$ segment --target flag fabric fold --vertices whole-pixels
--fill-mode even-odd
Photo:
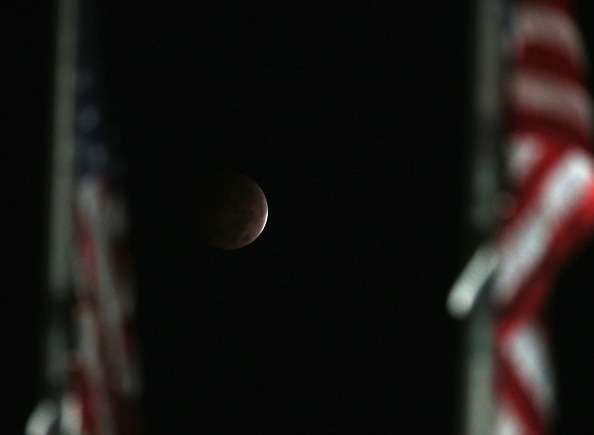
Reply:
[[[496,401],[495,434],[545,434],[551,432],[556,414],[554,371],[550,359],[548,325],[545,319],[546,304],[556,275],[567,260],[586,240],[594,227],[594,162],[591,149],[592,133],[592,101],[585,84],[586,62],[583,43],[573,17],[570,1],[525,0],[516,3],[511,14],[510,67],[506,89],[507,99],[504,142],[507,172],[507,184],[514,197],[509,216],[502,224],[497,236],[500,263],[495,279],[492,297],[495,304],[495,383]]]

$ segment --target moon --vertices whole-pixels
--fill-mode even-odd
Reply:
[[[253,242],[262,232],[266,224],[268,216],[268,207],[265,195],[259,185],[247,176],[234,172],[222,172],[209,177],[203,182],[198,191],[198,231],[201,238],[210,245],[219,249],[230,250],[243,247]]]

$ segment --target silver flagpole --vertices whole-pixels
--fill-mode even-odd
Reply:
[[[53,121],[53,148],[51,156],[51,177],[49,211],[49,226],[47,275],[46,320],[44,332],[44,361],[43,374],[44,382],[43,399],[35,409],[27,423],[25,431],[27,435],[37,435],[53,433],[69,433],[68,424],[61,415],[68,380],[69,358],[69,347],[68,324],[71,313],[69,302],[71,288],[72,248],[73,241],[72,226],[72,206],[74,175],[76,70],[79,0],[58,0],[56,38]]]
[[[475,32],[473,116],[471,120],[470,173],[471,180],[469,216],[469,247],[476,250],[474,255],[454,285],[448,297],[447,308],[452,317],[465,319],[463,351],[463,401],[460,430],[462,434],[473,435],[493,434],[495,412],[493,381],[494,377],[493,338],[493,318],[489,295],[498,261],[497,255],[491,241],[496,222],[495,201],[502,187],[501,130],[501,85],[503,73],[503,26],[504,0],[476,0]]]

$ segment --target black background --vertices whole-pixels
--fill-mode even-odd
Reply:
[[[106,108],[126,164],[125,182],[130,206],[132,248],[137,271],[138,318],[143,358],[146,421],[151,433],[223,432],[232,428],[251,430],[397,433],[407,426],[419,433],[453,432],[456,422],[461,328],[444,311],[449,287],[464,264],[466,163],[472,57],[472,3],[409,0],[378,4],[362,2],[302,2],[298,5],[233,1],[206,6],[206,2],[103,2],[97,13]],[[4,344],[1,427],[18,434],[38,398],[43,278],[53,73],[54,7],[41,2],[37,5],[2,4],[8,37],[2,45],[8,78],[1,82],[4,126],[1,179],[3,202],[1,243],[4,256],[1,326]],[[593,248],[586,249],[564,272],[551,303],[561,411],[558,432],[573,433],[592,426],[592,310]],[[196,186],[209,173],[228,170],[240,171],[258,182],[268,198],[269,218],[265,231],[251,246],[235,251],[217,251],[198,240],[194,227]],[[593,7],[582,1],[577,9],[590,53],[593,47]]]

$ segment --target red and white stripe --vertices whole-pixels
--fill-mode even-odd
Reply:
[[[507,119],[508,138],[506,146],[508,181],[516,200],[513,213],[502,225],[497,240],[500,262],[495,281],[493,297],[496,307],[495,345],[496,359],[496,413],[495,434],[549,434],[556,412],[553,372],[548,353],[548,332],[542,314],[556,274],[572,252],[582,244],[594,227],[594,161],[589,148],[592,140],[592,102],[583,82],[585,67],[583,44],[576,26],[569,13],[570,2],[558,0],[521,1],[515,11],[511,47],[512,68],[508,90],[509,100]]]
[[[75,293],[77,343],[76,347],[75,368],[81,418],[82,434],[131,434],[140,432],[137,409],[141,386],[139,376],[138,357],[131,329],[134,312],[134,301],[131,285],[131,273],[123,244],[126,234],[126,216],[122,201],[112,192],[109,185],[100,177],[88,177],[80,181],[76,189],[75,206],[78,280]]]

